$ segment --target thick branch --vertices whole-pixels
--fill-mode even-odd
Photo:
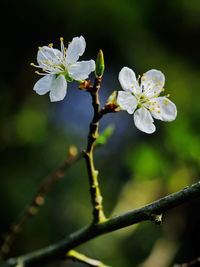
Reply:
[[[167,196],[148,205],[120,215],[116,217],[109,219],[106,221],[95,225],[91,225],[75,233],[55,244],[49,246],[45,248],[17,258],[13,258],[1,264],[1,267],[14,267],[19,263],[23,263],[25,267],[30,266],[37,266],[36,263],[42,263],[49,262],[53,260],[58,260],[63,258],[66,252],[91,239],[100,235],[120,229],[143,221],[150,220],[157,214],[161,214],[177,206],[195,198],[200,197],[200,182],[199,182],[180,191]]]

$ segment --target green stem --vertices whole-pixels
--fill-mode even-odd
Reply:
[[[117,230],[143,221],[152,220],[152,217],[155,217],[155,214],[161,214],[181,204],[186,203],[190,200],[200,197],[200,182],[192,185],[181,190],[180,191],[167,196],[150,204],[107,220],[107,221],[95,225],[91,225],[79,231],[74,233],[55,244],[53,244],[45,248],[16,258],[12,258],[5,262],[1,263],[0,267],[16,267],[16,264],[23,263],[23,267],[27,267],[36,266],[39,264],[51,262],[55,260],[63,259],[66,252],[94,238],[103,234]]]
[[[66,258],[71,259],[74,261],[76,261],[87,264],[88,266],[105,267],[110,267],[97,260],[93,259],[90,258],[74,250],[70,250],[66,255]]]
[[[88,136],[88,140],[87,149],[85,152],[85,157],[88,174],[90,188],[91,200],[93,207],[93,223],[97,223],[102,222],[106,220],[103,209],[103,198],[100,191],[98,180],[98,171],[95,169],[93,156],[94,144],[98,136],[99,121],[101,117],[100,110],[100,106],[98,93],[100,86],[101,81],[102,77],[97,77],[95,81],[93,88],[89,91],[91,95],[92,99],[92,104],[94,111],[93,119],[92,120],[90,124],[90,127]]]

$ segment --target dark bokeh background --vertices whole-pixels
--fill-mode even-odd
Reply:
[[[131,67],[139,74],[153,68],[161,70],[166,76],[166,88],[178,110],[178,118],[170,123],[156,122],[157,130],[155,134],[149,135],[139,132],[133,124],[132,117],[125,112],[109,115],[102,120],[101,131],[109,124],[115,125],[115,132],[107,144],[96,152],[96,165],[100,171],[100,182],[103,194],[106,213],[109,215],[127,211],[178,190],[198,180],[199,175],[200,145],[199,133],[200,129],[200,78],[199,73],[200,49],[200,2],[196,0],[175,0],[171,1],[147,0],[140,1],[132,0],[70,1],[66,0],[50,0],[32,1],[4,1],[1,5],[1,53],[0,134],[1,163],[0,196],[0,227],[2,235],[34,194],[42,180],[62,162],[70,145],[75,144],[80,150],[85,147],[89,121],[92,115],[89,96],[84,92],[77,90],[77,83],[69,84],[67,97],[62,102],[50,103],[48,95],[38,96],[32,89],[34,84],[39,78],[28,64],[36,59],[37,47],[53,42],[59,47],[59,37],[63,36],[67,42],[75,36],[83,35],[87,43],[87,49],[81,60],[95,59],[99,48],[103,49],[105,55],[106,67],[101,93],[102,104],[113,90],[119,90],[118,73],[123,66]],[[91,257],[97,258],[114,267],[162,267],[170,266],[174,263],[187,262],[200,256],[199,206],[200,202],[196,200],[170,211],[167,215],[161,227],[148,222],[101,237],[77,248]],[[47,198],[46,203],[37,215],[29,221],[17,239],[11,251],[12,256],[40,248],[58,240],[67,234],[89,223],[91,219],[91,209],[85,163],[79,162],[67,172],[65,178],[57,183]],[[76,262],[52,263],[52,266],[84,266]]]

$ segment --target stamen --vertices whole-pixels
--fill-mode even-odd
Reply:
[[[160,108],[160,105],[157,105],[158,108]]]
[[[63,37],[60,37],[61,47],[61,52],[64,58],[65,58],[65,52],[64,41],[63,43],[64,39]]]
[[[157,112],[158,114],[161,113],[159,109]]]
[[[38,68],[42,68],[42,66],[34,64],[35,65],[31,65],[30,63],[30,65],[35,67]]]
[[[170,94],[167,94],[166,97],[170,97]]]
[[[165,88],[162,88],[162,92],[166,91],[165,90]]]
[[[38,49],[42,51],[38,52],[40,53],[43,59],[44,60],[41,60],[37,66],[35,63],[31,62],[30,65],[40,69],[43,72],[35,71],[36,74],[41,75],[54,74],[58,74],[64,71],[65,70],[65,66],[64,64],[66,57],[66,53],[67,49],[64,46],[63,39],[64,41],[63,37],[60,38],[61,44],[61,55],[57,53],[57,50],[53,48],[53,43],[48,44],[49,49],[45,48],[44,46],[39,46]],[[52,55],[49,55],[49,50],[52,52]]]
[[[44,73],[36,73],[41,76],[46,76],[48,74]]]

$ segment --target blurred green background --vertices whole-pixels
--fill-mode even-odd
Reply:
[[[150,136],[136,130],[131,116],[125,112],[109,115],[102,120],[101,130],[111,123],[116,127],[112,137],[104,147],[98,149],[95,154],[96,166],[100,171],[100,183],[104,197],[106,215],[115,215],[145,204],[165,195],[176,191],[198,180],[200,157],[200,103],[200,50],[200,0],[175,0],[171,1],[147,0],[140,1],[132,0],[88,0],[82,1],[54,0],[20,0],[1,3],[1,53],[0,134],[1,164],[0,195],[0,227],[2,235],[7,231],[10,225],[31,199],[40,184],[64,159],[70,145],[75,144],[81,150],[85,147],[89,121],[92,115],[89,95],[77,89],[77,83],[69,84],[67,97],[62,102],[50,103],[48,95],[38,96],[32,89],[34,84],[39,78],[29,64],[36,61],[37,47],[53,42],[58,48],[60,35],[64,37],[67,42],[76,36],[84,35],[87,43],[86,51],[80,60],[95,59],[99,49],[104,49],[106,68],[101,91],[102,105],[113,90],[120,90],[118,74],[123,65],[132,68],[139,74],[153,68],[163,71],[166,77],[166,91],[171,94],[171,100],[177,104],[178,116],[174,122],[168,123],[156,121],[157,131]],[[166,267],[178,263],[187,262],[200,256],[200,230],[199,199],[178,207],[166,214],[162,227],[147,222],[118,231],[91,241],[79,247],[78,250],[91,257],[97,258],[114,267]],[[69,170],[63,179],[56,184],[37,215],[28,222],[16,240],[10,254],[13,256],[40,248],[58,240],[70,233],[89,223],[91,219],[91,208],[85,164],[82,160]],[[47,266],[72,267],[82,267],[82,264],[62,261]]]

